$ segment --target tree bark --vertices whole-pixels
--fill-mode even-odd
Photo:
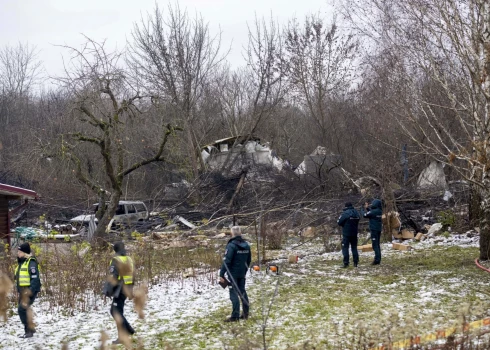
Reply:
[[[488,200],[489,192],[484,195],[482,193],[482,197],[480,211],[480,260],[490,260],[490,201]]]
[[[483,94],[485,99],[485,112],[483,122],[481,126],[482,135],[479,135],[482,146],[480,152],[479,158],[488,161],[490,151],[488,147],[488,136],[489,132],[488,125],[490,110],[490,5],[488,1],[483,1],[483,30],[482,37],[483,41],[482,76],[481,78]],[[480,214],[480,260],[488,260],[490,255],[490,202],[489,198],[490,192],[490,179],[488,173],[488,163],[483,162],[481,169],[478,169],[481,174],[483,188],[480,192],[481,209]]]
[[[120,199],[123,191],[116,191],[111,194],[109,201],[108,206],[103,215],[98,221],[97,227],[94,236],[94,243],[100,247],[105,241],[104,237],[106,233],[108,226],[114,215],[119,204]]]

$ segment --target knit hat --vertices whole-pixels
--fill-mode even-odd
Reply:
[[[115,253],[122,254],[120,253],[125,253],[125,247],[123,242],[121,241],[117,241],[119,242],[114,243],[113,248]]]
[[[31,253],[31,249],[29,243],[26,242],[22,244],[18,247],[18,251],[19,250],[27,254],[30,254]]]
[[[346,208],[352,207],[353,206],[351,202],[346,202],[345,205]]]

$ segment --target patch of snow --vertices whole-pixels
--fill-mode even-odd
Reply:
[[[34,321],[37,325],[37,331],[33,338],[25,339],[17,338],[25,332],[17,314],[13,315],[1,326],[0,349],[30,349],[37,346],[43,349],[48,348],[61,348],[62,341],[69,341],[69,350],[92,350],[100,346],[100,337],[101,331],[106,331],[113,341],[117,336],[117,331],[115,323],[109,312],[110,302],[100,297],[93,301],[95,306],[92,310],[85,312],[76,312],[72,315],[67,315],[66,312],[52,310],[48,304],[41,297],[33,304]],[[145,311],[146,319],[138,320],[131,301],[126,301],[125,315],[129,322],[137,331],[136,336],[141,337],[145,340],[155,338],[147,336],[170,330],[175,330],[182,324],[196,318],[204,317],[208,314],[225,305],[231,306],[229,300],[229,292],[216,285],[212,285],[205,281],[194,279],[188,279],[181,281],[167,282],[149,289],[148,301]],[[145,344],[151,348],[152,344]]]

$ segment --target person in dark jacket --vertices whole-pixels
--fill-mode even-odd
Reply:
[[[123,331],[130,335],[134,335],[135,331],[128,322],[124,315],[124,308],[125,300],[132,297],[134,266],[132,259],[126,255],[125,247],[123,242],[116,242],[113,246],[114,252],[117,254],[111,259],[109,271],[109,277],[104,289],[104,294],[113,298],[110,311],[111,314],[118,324],[118,332]],[[121,344],[120,336],[112,344]]]
[[[18,265],[15,271],[15,278],[17,289],[19,295],[18,308],[18,313],[21,321],[24,326],[25,334],[20,337],[23,338],[31,338],[36,331],[33,324],[32,318],[28,317],[31,313],[30,308],[41,289],[40,273],[38,263],[35,257],[31,255],[31,246],[26,242],[18,247]]]
[[[342,242],[343,264],[343,268],[347,268],[349,265],[349,244],[351,247],[352,253],[354,266],[357,267],[358,266],[359,258],[357,247],[358,239],[358,226],[360,218],[360,215],[350,202],[346,202],[345,206],[341,215],[338,220],[338,225],[342,227]]]
[[[381,262],[381,253],[380,242],[382,227],[382,202],[378,199],[373,199],[370,208],[367,202],[364,207],[361,211],[362,216],[369,219],[369,227],[371,236],[372,246],[375,253],[375,258],[371,265],[379,265]]]
[[[245,277],[251,262],[251,250],[249,244],[242,238],[240,228],[241,227],[235,226],[231,228],[232,237],[228,242],[220,273],[220,282],[225,283],[225,272],[230,283],[229,285],[230,299],[232,303],[232,312],[231,317],[227,318],[224,322],[234,322],[240,319],[248,319],[249,313],[249,300],[245,288]],[[241,299],[243,312],[240,316],[240,301]]]

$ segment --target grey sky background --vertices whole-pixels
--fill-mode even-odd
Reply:
[[[136,0],[0,0],[0,47],[7,44],[15,45],[19,42],[35,45],[39,52],[38,58],[43,61],[47,76],[58,76],[62,74],[62,55],[68,57],[68,51],[55,45],[65,45],[79,47],[84,41],[83,34],[98,41],[106,39],[109,48],[115,47],[122,48],[126,45],[126,39],[130,38],[134,23],[153,10],[156,2],[161,9],[165,9],[169,3],[176,4],[174,1]],[[187,9],[190,15],[200,13],[209,24],[212,33],[218,33],[220,28],[222,32],[222,48],[232,47],[227,59],[234,68],[243,64],[242,49],[247,43],[247,23],[253,24],[255,16],[268,18],[272,16],[281,25],[285,25],[289,19],[295,17],[301,20],[309,13],[318,13],[330,22],[332,18],[332,11],[326,0],[179,0],[181,9]]]

